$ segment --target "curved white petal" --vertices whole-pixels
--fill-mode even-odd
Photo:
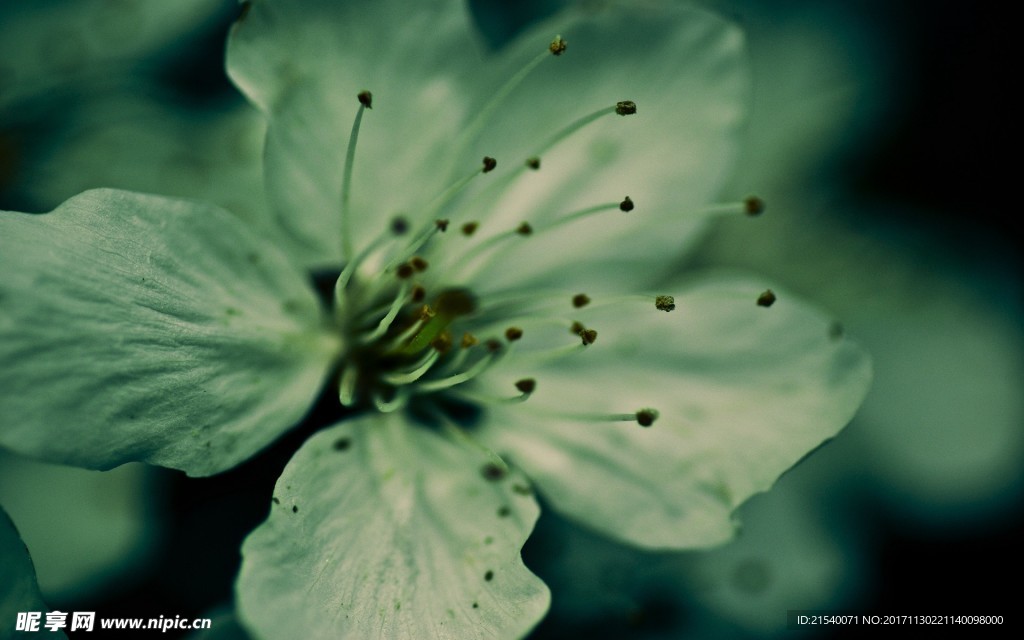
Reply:
[[[542,156],[540,169],[522,174],[494,208],[472,213],[481,218],[481,235],[492,229],[512,229],[525,220],[539,229],[546,221],[601,203],[619,203],[628,194],[637,207],[629,213],[614,210],[506,245],[513,247],[482,272],[480,281],[505,287],[558,273],[562,278],[585,277],[598,269],[605,282],[630,283],[652,271],[659,271],[691,244],[735,161],[747,100],[748,79],[743,38],[739,29],[711,13],[669,2],[609,2],[595,8],[587,3],[533,29],[519,39],[496,75],[502,77],[534,55],[558,32],[569,43],[566,53],[541,65],[510,98],[481,137],[478,150],[498,157],[499,170],[520,170],[525,159],[535,154],[550,136],[583,115],[628,99],[637,104],[636,115],[607,115],[581,129]]]
[[[369,417],[339,424],[312,437],[291,460],[277,484],[269,518],[249,536],[243,547],[244,560],[236,591],[242,620],[259,637],[394,639],[519,638],[548,610],[548,588],[521,563],[520,551],[540,511],[521,475],[514,472],[500,479],[488,479],[482,471],[489,458],[482,452],[392,415]]]
[[[0,212],[0,390],[0,444],[27,455],[78,466],[109,468],[130,460],[141,460],[201,475],[222,471],[249,457],[299,420],[310,407],[335,352],[332,338],[321,330],[321,311],[311,288],[278,251],[253,235],[231,214],[211,206],[117,191],[99,190],[79,195],[46,215]]]
[[[352,231],[354,247],[363,247],[372,235],[386,228],[390,217],[400,213],[414,216],[443,188],[448,177],[450,155],[446,155],[469,106],[456,78],[479,60],[463,3],[455,0],[428,0],[412,3],[389,0],[338,2],[328,0],[290,1],[257,0],[235,25],[228,44],[228,71],[235,84],[269,116],[265,173],[270,198],[283,224],[310,247],[303,257],[308,265],[337,262],[341,253],[340,195],[345,154],[352,125],[359,106],[357,94],[366,89],[373,93],[373,108],[365,113],[357,151],[352,193]]]
[[[764,286],[734,278],[709,279],[676,295],[676,311],[668,313],[656,310],[653,302],[601,305],[597,296],[591,308],[579,310],[579,321],[598,331],[597,341],[583,352],[548,366],[530,365],[524,336],[522,362],[490,380],[501,389],[511,389],[512,379],[535,377],[538,390],[523,405],[492,407],[479,435],[495,450],[506,453],[530,475],[556,508],[614,537],[646,547],[677,548],[712,545],[732,536],[731,512],[750,495],[768,489],[780,474],[845,425],[863,398],[871,376],[868,358],[853,343],[830,336],[830,322],[784,293],[770,309],[755,303]],[[632,413],[642,408],[657,408],[661,417],[648,429],[633,421],[613,422],[577,417]]]

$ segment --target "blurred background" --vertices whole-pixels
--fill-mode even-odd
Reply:
[[[1024,531],[1024,349],[1019,212],[1008,204],[1011,105],[1006,18],[965,3],[810,0],[709,0],[705,3],[743,25],[748,33],[755,91],[744,156],[726,193],[738,197],[757,192],[770,206],[761,219],[717,222],[695,254],[680,257],[679,268],[729,266],[757,272],[828,310],[875,358],[875,384],[859,415],[845,431],[739,510],[743,527],[736,541],[713,551],[642,553],[610,542],[546,510],[523,553],[528,565],[553,588],[553,609],[531,638],[757,638],[796,635],[785,627],[787,609],[887,614],[1011,615],[1017,597],[994,578],[1020,559],[1019,542]],[[111,186],[212,200],[242,215],[257,209],[262,124],[227,81],[223,69],[224,34],[240,9],[231,0],[16,0],[0,3],[0,209],[43,212],[86,187]],[[241,539],[265,517],[273,481],[308,431],[301,429],[237,470],[206,480],[131,464],[105,474],[34,463],[0,451],[0,500],[32,553],[43,594],[51,609],[94,610],[107,617],[205,616],[229,606]],[[565,1],[469,2],[484,46],[497,50],[528,23],[556,11]],[[819,629],[800,632],[803,637],[843,637],[857,629]],[[218,638],[237,631],[226,618],[214,622]]]

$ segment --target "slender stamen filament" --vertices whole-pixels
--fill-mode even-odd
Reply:
[[[442,223],[436,220],[436,215],[467,187],[470,182],[477,176],[490,171],[488,160],[494,160],[486,157],[484,165],[457,181],[440,194],[429,204],[423,217],[425,221],[424,228],[420,230],[406,248],[394,256],[384,269],[385,272],[390,272],[416,254],[430,238],[447,227],[447,222]]]
[[[453,387],[471,380],[490,368],[499,357],[497,354],[487,354],[475,363],[468,369],[460,373],[446,377],[422,382],[416,385],[416,391],[426,393],[434,392]]]
[[[334,291],[334,298],[337,303],[337,308],[339,311],[358,307],[351,301],[346,305],[339,304],[346,295],[346,290],[348,285],[359,266],[371,255],[380,248],[380,246],[393,237],[390,231],[385,231],[371,242],[356,256],[347,263],[336,281]]]
[[[360,105],[354,120],[349,138],[344,164],[341,194],[341,230],[342,254],[345,259],[351,259],[354,252],[350,221],[351,217],[350,206],[352,177],[356,148],[363,114],[369,103],[369,99],[364,99],[364,95],[368,96],[370,92],[362,92],[359,97]]]
[[[394,391],[394,395],[390,400],[386,400],[379,389],[373,392],[373,402],[376,409],[382,413],[390,413],[405,407],[408,402],[409,394],[405,387],[397,387]]]
[[[567,224],[575,222],[603,212],[623,210],[623,201],[595,205],[561,216],[553,220],[537,225],[523,225],[491,236],[470,248],[460,257],[455,260],[456,264],[464,270],[458,276],[464,279],[471,278],[478,268],[472,268],[479,265],[479,258],[487,252],[494,250],[515,236],[522,237],[532,236],[558,228]],[[501,250],[506,250],[512,246],[506,244]]]
[[[409,384],[416,381],[426,374],[436,362],[441,355],[441,353],[435,349],[429,349],[426,354],[415,363],[412,366],[409,370],[401,372],[390,372],[382,375],[381,379],[391,385],[397,386]]]
[[[538,168],[541,156],[586,126],[604,116],[616,113],[617,106],[613,105],[608,107],[604,107],[579,118],[554,134],[535,150],[534,154],[525,162],[517,164],[512,170],[505,173],[497,180],[492,183],[476,197],[472,199],[470,206],[475,208],[477,204],[484,201],[492,202],[496,199],[496,195],[507,189],[512,182],[518,178],[529,168],[534,168],[530,161],[536,161]]]
[[[470,436],[459,426],[449,418],[439,411],[435,411],[431,414],[440,424],[445,434],[457,442],[477,450],[485,455],[488,459],[490,464],[493,465],[498,475],[502,477],[508,474],[510,470],[506,462],[498,455],[475,439]]]
[[[479,110],[474,118],[470,123],[461,133],[455,148],[456,153],[453,157],[458,158],[464,155],[468,147],[479,135],[490,121],[495,112],[514,90],[528,77],[531,72],[552,55],[551,49],[545,49],[543,53],[539,54],[505,82],[492,96],[490,100]]]
[[[360,341],[364,344],[368,344],[385,335],[404,305],[409,300],[409,293],[411,286],[410,281],[406,280],[401,283],[399,290],[391,304],[386,315],[380,321],[374,331],[363,336]]]
[[[359,373],[357,365],[350,363],[346,364],[342,372],[339,384],[339,400],[342,406],[347,407],[353,407],[356,401],[356,388]]]

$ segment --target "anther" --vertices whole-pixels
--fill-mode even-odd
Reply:
[[[403,216],[397,216],[391,220],[391,232],[396,236],[400,236],[404,235],[408,232],[409,226],[408,222]]]
[[[505,334],[506,339],[510,342],[514,342],[520,340],[523,336],[523,329],[516,327],[510,327],[506,329]]]
[[[539,170],[541,163],[540,158],[536,156],[532,156],[526,160],[525,165],[529,168],[533,170]]]
[[[659,412],[654,409],[647,408],[636,411],[635,417],[638,424],[643,427],[650,427],[659,416]]]
[[[621,116],[632,115],[637,113],[637,107],[635,102],[629,100],[616,102],[615,113]]]
[[[559,35],[554,38],[549,46],[549,50],[553,55],[558,56],[562,55],[567,49],[567,44],[565,40]]]
[[[410,259],[409,264],[418,272],[424,272],[428,268],[429,264],[425,259],[419,256],[415,256]]]
[[[431,319],[436,316],[436,312],[432,309],[430,305],[424,305],[418,310],[418,315],[419,319],[423,320],[427,320]]]
[[[753,217],[762,214],[766,208],[765,202],[760,198],[756,196],[749,196],[744,201],[744,209],[746,214]]]
[[[757,303],[758,305],[766,308],[772,306],[777,299],[776,295],[774,293],[771,289],[767,289],[757,297]]]
[[[502,343],[498,340],[494,338],[486,340],[485,345],[486,349],[491,353],[498,353],[502,348]]]
[[[497,162],[495,158],[487,156],[485,156],[482,161],[483,165],[482,173],[487,173],[491,171],[496,168]]]
[[[467,349],[472,347],[478,344],[479,342],[478,338],[471,333],[465,332],[462,337],[460,344],[463,349]]]
[[[402,264],[397,267],[395,273],[398,278],[404,280],[412,277],[416,271],[413,265],[407,262]]]
[[[536,387],[536,383],[535,379],[531,378],[527,378],[519,380],[515,383],[515,388],[524,394],[531,394],[535,391]]]
[[[585,294],[576,294],[572,299],[572,303],[575,308],[580,308],[584,307],[590,303],[591,299]],[[581,328],[582,331],[582,325]]]
[[[674,297],[669,295],[658,295],[655,299],[655,305],[657,309],[667,312],[673,311],[676,307]]]
[[[588,345],[593,344],[596,340],[598,334],[596,330],[590,329],[585,329],[578,333],[582,340],[583,345]]]
[[[410,294],[410,298],[411,302],[418,304],[424,300],[426,296],[426,292],[425,288],[421,285],[415,285],[412,289]]]
[[[581,335],[587,328],[581,323],[575,320],[570,327],[570,332],[574,335]]]
[[[486,463],[481,470],[481,475],[486,479],[490,481],[497,481],[506,477],[508,470],[506,466],[505,468],[494,463]]]
[[[369,90],[364,90],[359,93],[357,97],[360,104],[368,109],[372,109],[372,94]]]
[[[467,237],[471,236],[475,233],[479,226],[478,222],[467,222],[461,226],[461,232]]]
[[[451,349],[453,345],[453,339],[449,331],[443,331],[433,338],[430,343],[430,346],[442,355],[448,353]]]
[[[449,225],[449,219],[435,219],[435,225],[438,230],[442,232],[446,231]]]
[[[624,212],[628,212],[632,211],[635,207],[634,203],[628,195],[623,200],[619,205],[619,209]]]
[[[515,232],[522,236],[530,236],[533,232],[533,228],[528,222],[524,222],[516,228]]]

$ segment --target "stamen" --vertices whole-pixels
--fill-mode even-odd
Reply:
[[[598,335],[596,330],[590,329],[585,329],[578,334],[582,340],[582,344],[586,346],[593,344],[596,340]]]
[[[777,298],[773,291],[770,289],[766,289],[757,299],[757,305],[764,307],[770,307],[776,302]]]
[[[520,393],[513,396],[496,396],[475,391],[460,389],[453,391],[452,394],[469,401],[484,405],[493,404],[503,404],[520,403],[525,401],[530,398],[536,385],[534,379],[525,379],[518,381],[515,385]],[[528,391],[523,390],[519,385],[529,388],[531,382],[534,386]]]
[[[549,50],[553,55],[558,56],[562,55],[567,49],[567,44],[565,40],[558,34],[549,45]]]
[[[526,159],[525,165],[529,168],[533,170],[539,170],[541,165],[540,157],[534,156]]]
[[[398,266],[395,271],[397,277],[402,280],[406,280],[412,277],[416,271],[413,265],[407,262]]]
[[[388,372],[380,376],[383,381],[394,386],[399,386],[409,384],[418,380],[430,370],[440,357],[441,353],[433,348],[427,351],[425,356],[416,361],[410,369],[400,372]]]
[[[576,294],[572,299],[572,304],[574,308],[580,308],[584,307],[590,303],[591,299],[585,294]]]
[[[623,201],[619,203],[619,209],[624,212],[628,212],[632,211],[635,207],[634,203],[629,196],[625,196]]]
[[[518,226],[515,231],[519,235],[524,236],[524,237],[532,235],[533,229],[531,225],[526,222],[524,222]]]
[[[478,228],[479,224],[473,220],[472,222],[468,222],[462,225],[461,230],[464,235],[468,237],[472,236]]]
[[[422,302],[426,296],[426,289],[422,285],[416,284],[412,289],[410,296],[410,301],[417,304]]]
[[[509,327],[505,332],[506,339],[510,342],[514,342],[520,340],[523,336],[523,329],[516,327]]]
[[[617,102],[615,109],[615,113],[620,116],[633,115],[637,113],[637,108],[636,103],[630,100]]]
[[[490,461],[481,468],[481,472],[488,480],[497,480],[508,476],[510,468],[502,458],[482,444],[476,439],[471,437],[458,425],[440,411],[432,411],[432,415],[441,425],[444,432],[456,441],[480,452]]]
[[[657,309],[667,312],[673,311],[676,307],[674,297],[669,295],[660,295],[655,297],[655,305]]]
[[[750,216],[756,216],[762,214],[766,208],[765,202],[760,198],[756,196],[749,196],[744,200],[745,208],[745,213]]]
[[[350,210],[351,186],[355,152],[364,111],[369,108],[372,101],[372,96],[369,91],[362,91],[357,95],[360,105],[351,128],[344,164],[341,197],[341,236],[343,257],[350,259],[354,252],[350,224],[351,215]]]
[[[465,332],[462,337],[460,344],[463,349],[468,349],[478,344],[479,340],[472,334],[468,332]]]
[[[475,140],[491,120],[495,111],[522,82],[542,63],[553,55],[559,55],[565,51],[564,41],[557,37],[546,50],[527,63],[525,67],[512,76],[494,93],[489,101],[477,112],[476,116],[460,135],[455,148],[456,152],[452,157],[463,157],[468,146]],[[555,52],[555,42],[561,42],[560,51]]]
[[[356,399],[356,391],[358,380],[358,367],[353,363],[349,363],[344,366],[340,379],[339,386],[339,401],[342,406],[346,407],[350,407],[354,406]]]
[[[381,413],[390,413],[396,411],[405,407],[408,402],[410,395],[408,391],[405,387],[399,387],[394,389],[394,396],[389,400],[385,400],[379,388],[373,392],[373,402],[376,409]]]
[[[374,331],[361,338],[362,344],[369,344],[386,334],[406,301],[408,297],[410,286],[407,281],[403,281],[398,292],[392,302],[387,313],[380,321]]]
[[[436,215],[446,206],[476,177],[488,171],[486,160],[494,160],[486,157],[484,164],[479,168],[457,181],[436,197],[431,203],[422,217],[427,220],[432,220],[421,230],[410,244],[390,261],[384,270],[388,271],[393,269],[413,255],[438,231],[446,231],[449,224],[448,219],[436,219]]]
[[[552,414],[560,417],[579,420],[589,422],[634,422],[645,428],[653,425],[660,415],[660,412],[652,408],[644,408],[631,413],[607,414],[571,413],[560,413]]]
[[[532,378],[525,378],[515,382],[515,386],[522,394],[532,394],[536,388],[536,380]]]
[[[429,263],[423,258],[419,256],[415,256],[410,259],[409,264],[418,272],[423,272],[427,270]]]
[[[468,369],[462,372],[443,378],[435,379],[420,383],[416,385],[416,392],[427,393],[434,392],[450,388],[473,379],[488,369],[499,357],[498,353],[492,351],[482,357]]]

